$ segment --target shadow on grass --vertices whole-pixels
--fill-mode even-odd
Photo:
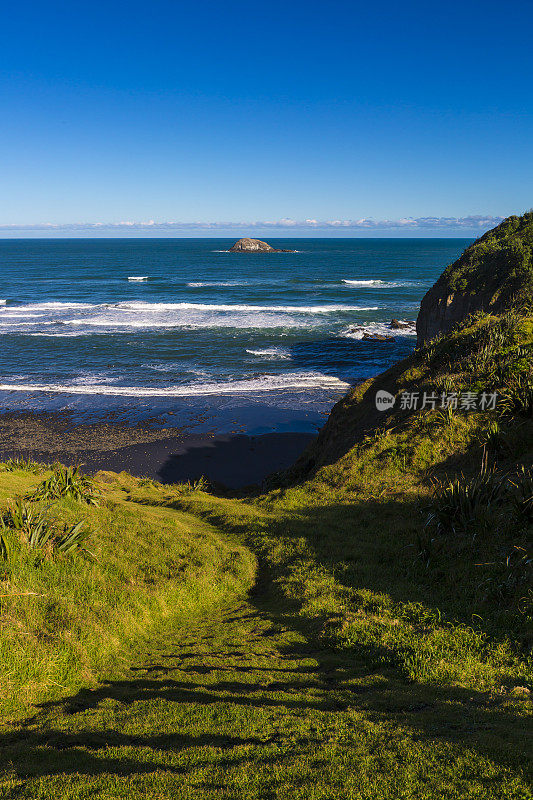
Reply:
[[[217,735],[201,735],[196,737],[176,734],[138,736],[125,734],[111,730],[89,730],[71,734],[58,729],[50,728],[42,731],[25,733],[24,737],[8,736],[2,742],[4,758],[12,764],[18,778],[27,779],[65,774],[75,774],[98,775],[111,774],[124,776],[154,772],[169,772],[179,776],[188,772],[183,766],[169,765],[163,754],[167,752],[177,752],[193,748],[215,748],[226,752],[241,746],[265,744],[264,740]],[[148,759],[143,753],[136,759],[121,754],[111,757],[106,751],[115,748],[137,748],[150,751]],[[231,760],[232,765],[247,758],[238,758],[233,754]],[[260,762],[265,763],[266,758],[262,757]]]
[[[155,649],[151,660],[131,666],[132,678],[106,681],[94,690],[84,689],[70,697],[43,704],[35,716],[21,724],[19,730],[0,736],[0,745],[15,774],[21,779],[76,773],[129,775],[160,770],[182,775],[188,771],[182,765],[169,765],[168,754],[199,748],[215,749],[204,761],[220,767],[244,763],[251,769],[270,763],[278,764],[288,757],[286,753],[273,754],[262,749],[290,743],[290,758],[316,753],[316,736],[305,733],[285,740],[283,734],[270,728],[261,736],[175,733],[131,734],[109,727],[71,731],[86,713],[107,709],[112,702],[128,719],[127,709],[140,702],[142,708],[153,699],[178,710],[177,725],[199,706],[225,706],[224,717],[234,708],[279,710],[284,721],[292,711],[295,728],[301,719],[315,719],[327,742],[328,724],[338,726],[343,714],[346,722],[346,747],[357,738],[357,714],[375,726],[382,726],[393,752],[395,735],[426,744],[445,742],[464,746],[522,774],[527,768],[527,749],[533,735],[533,721],[511,713],[486,694],[456,687],[422,686],[406,682],[392,667],[369,668],[369,660],[377,664],[384,656],[379,647],[369,647],[365,655],[334,652],[315,640],[312,626],[298,614],[280,610],[275,597],[258,589],[251,599],[255,612],[239,614],[232,610],[220,618],[215,643],[211,633],[186,631],[177,641]],[[242,622],[246,646],[236,651],[234,638],[240,636],[231,626]],[[106,752],[111,748],[136,748],[148,750],[135,758],[127,751],[122,755]],[[289,630],[301,633],[299,644],[283,642],[282,636]],[[205,759],[193,757],[195,768]],[[227,639],[221,642],[227,625]],[[305,778],[312,781],[312,769]],[[264,667],[256,661],[264,658]],[[249,748],[243,753],[235,748]]]
[[[419,604],[428,612],[427,618],[439,619],[444,624],[460,624],[473,627],[494,641],[507,641],[510,633],[505,602],[500,598],[489,601],[484,598],[482,586],[485,575],[479,562],[490,561],[496,548],[510,550],[516,541],[504,541],[495,526],[485,541],[460,534],[447,536],[429,532],[427,538],[433,539],[429,562],[424,546],[424,524],[428,509],[411,497],[405,499],[399,490],[397,499],[366,499],[356,502],[310,506],[308,510],[287,511],[279,517],[270,516],[260,522],[259,533],[253,532],[254,518],[247,516],[233,520],[209,506],[205,519],[248,543],[262,561],[266,577],[258,576],[259,588],[264,594],[273,581],[278,585],[289,576],[294,565],[310,557],[316,567],[325,569],[335,580],[355,611],[360,608],[362,593],[380,594],[392,606],[399,604]],[[269,571],[269,550],[274,540],[276,544],[276,567]],[[515,609],[513,613],[517,622],[525,626],[526,619]],[[279,600],[286,605],[289,599],[278,589]],[[181,500],[167,505],[183,511]],[[533,642],[524,640],[526,651]],[[198,514],[202,511],[195,506],[192,513]],[[376,598],[376,614],[381,610]],[[301,541],[308,552],[302,552]]]
[[[389,596],[393,602],[419,602],[429,609],[438,609],[450,620],[470,621],[472,602],[469,586],[457,583],[455,592],[418,564],[412,545],[418,511],[415,504],[400,500],[320,507],[272,521],[267,534],[286,549],[274,572],[264,564],[247,603],[198,628],[176,631],[176,640],[152,647],[150,659],[132,665],[129,676],[104,682],[95,689],[84,689],[72,696],[42,705],[38,713],[15,731],[0,735],[4,757],[20,780],[64,774],[125,775],[167,771],[186,781],[187,767],[169,765],[169,754],[179,755],[182,751],[213,748],[204,761],[221,767],[241,763],[251,770],[263,764],[278,764],[288,757],[283,751],[276,755],[263,748],[290,745],[290,759],[314,753],[317,743],[306,734],[293,739],[271,729],[263,735],[225,735],[219,731],[190,735],[182,731],[130,734],[105,724],[108,703],[126,712],[136,704],[160,701],[177,710],[177,728],[195,707],[223,705],[230,719],[231,709],[266,710],[297,721],[316,715],[327,737],[330,722],[346,719],[346,748],[358,738],[358,714],[387,735],[393,754],[395,737],[406,736],[427,746],[445,742],[469,749],[523,775],[528,769],[533,720],[503,705],[502,699],[476,690],[409,682],[395,666],[390,650],[372,641],[351,650],[335,651],[319,636],[326,626],[339,620],[333,612],[309,619],[300,615],[300,601],[285,597],[280,582],[300,556],[291,545],[303,539],[314,554],[317,565],[326,568],[348,594],[369,590]],[[85,722],[81,714],[101,711],[93,729],[72,730]],[[139,748],[139,755],[107,753],[111,748]],[[283,637],[286,631],[299,633],[300,643],[287,643]],[[193,757],[195,767],[204,760],[204,754]],[[216,523],[230,531],[227,519]],[[391,531],[388,542],[382,533],[385,528]],[[305,779],[312,783],[312,767]]]

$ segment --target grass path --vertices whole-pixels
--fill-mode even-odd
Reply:
[[[266,594],[258,593],[213,615],[169,625],[135,653],[133,659],[97,687],[40,707],[34,716],[0,735],[7,770],[0,785],[1,798],[241,798],[441,798],[532,797],[514,770],[468,747],[468,736],[476,720],[457,715],[451,707],[449,717],[431,723],[431,703],[414,702],[408,686],[393,692],[381,673],[372,673],[364,663],[315,646],[292,625],[292,617],[280,615],[270,605]]]

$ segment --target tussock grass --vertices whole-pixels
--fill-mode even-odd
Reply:
[[[27,495],[27,499],[37,501],[41,500],[54,501],[69,497],[81,502],[93,505],[98,505],[101,493],[96,483],[81,472],[79,467],[65,467],[59,465],[54,468],[52,474]]]
[[[36,474],[40,474],[43,472],[48,470],[49,466],[35,461],[32,459],[20,456],[15,458],[11,458],[0,464],[0,471],[8,472],[21,471]]]

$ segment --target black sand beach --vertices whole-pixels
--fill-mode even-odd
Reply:
[[[260,483],[270,474],[291,466],[315,437],[312,433],[292,432],[270,433],[254,436],[239,432],[218,433],[211,430],[199,431],[196,423],[194,433],[186,427],[164,428],[111,422],[81,424],[68,412],[46,413],[9,413],[0,416],[0,460],[21,456],[44,462],[60,461],[65,464],[80,464],[85,471],[92,473],[100,470],[127,471],[136,476],[149,477],[164,483],[173,483],[196,480],[202,477],[233,490]]]

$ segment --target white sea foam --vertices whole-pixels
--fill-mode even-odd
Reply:
[[[148,280],[149,276],[128,276],[128,281],[137,282],[143,282]]]
[[[128,330],[149,329],[196,329],[223,328],[250,329],[305,328],[323,324],[320,318],[326,319],[336,314],[379,310],[377,306],[335,303],[325,304],[291,305],[274,304],[270,305],[182,302],[160,302],[126,301],[96,304],[77,302],[50,301],[10,307],[8,312],[0,308],[0,332],[5,333],[23,332],[27,326],[60,326],[104,334]],[[66,331],[57,331],[58,335]]]
[[[317,314],[322,313],[333,313],[341,311],[360,311],[379,310],[376,306],[371,307],[337,304],[301,306],[270,305],[266,306],[243,304],[210,304],[186,302],[176,303],[148,303],[141,301],[120,302],[115,307],[133,310],[140,310],[152,312],[163,310],[195,310],[221,312],[259,312]]]
[[[243,279],[191,281],[186,283],[186,286],[193,288],[210,288],[225,287],[227,288],[249,286],[281,286],[286,285],[291,282],[281,278],[250,278],[246,279],[242,278]]]
[[[384,281],[376,279],[344,279],[341,281],[345,284],[355,286],[379,286],[384,285]]]
[[[230,280],[228,281],[197,281],[189,282],[185,285],[192,288],[215,287],[231,287],[246,286],[252,283],[258,283],[258,281]]]
[[[5,306],[7,304],[7,300],[5,299],[0,299],[0,306]]]
[[[362,339],[364,334],[378,335],[398,337],[407,336],[416,336],[416,330],[414,326],[408,328],[392,329],[390,323],[379,322],[375,322],[366,324],[351,326],[341,331],[339,335],[345,338],[358,339]]]
[[[28,336],[36,337],[57,338],[65,338],[78,337],[86,335],[84,332],[79,332],[57,333],[50,333],[41,332],[37,333],[27,333]]]
[[[186,373],[199,378],[206,378],[210,373],[205,369],[193,366],[192,364],[185,361],[180,361],[178,362],[152,362],[140,364],[142,368],[165,373],[171,372],[178,373],[182,375]]]
[[[53,311],[55,310],[59,311],[71,309],[87,309],[87,310],[98,307],[95,304],[78,302],[68,302],[55,301],[51,302],[32,303],[22,306],[16,306],[17,310],[25,311],[30,310],[49,310]]]
[[[50,321],[48,320],[36,322],[29,322],[21,320],[8,324],[7,328],[16,328],[19,326],[34,326],[43,325],[47,326],[57,324],[55,321]],[[0,321],[1,323],[1,318]]]
[[[129,318],[120,319],[109,316],[97,316],[92,318],[77,318],[64,320],[62,324],[66,325],[89,326],[109,329],[118,328],[150,328],[181,327],[177,321],[169,321],[149,319],[140,320]]]
[[[194,384],[183,386],[173,386],[161,388],[145,387],[131,387],[104,385],[97,383],[82,385],[77,383],[67,384],[40,384],[36,383],[18,384],[0,384],[0,391],[39,392],[143,397],[179,397],[217,395],[227,395],[248,393],[291,390],[322,389],[340,390],[347,389],[349,384],[337,378],[319,373],[286,373],[282,375],[261,376],[257,378],[215,383]]]
[[[38,317],[43,317],[45,314],[40,314],[24,312],[14,313],[6,313],[0,312],[0,322],[5,319],[9,318],[10,319],[21,319],[31,317],[33,318]]]
[[[113,379],[109,374],[93,372],[94,371],[86,371],[82,372],[72,379],[72,387],[90,387],[92,391],[95,386],[105,385],[111,383]]]
[[[349,286],[364,288],[364,287],[373,288],[396,288],[414,286],[420,285],[415,281],[405,281],[401,282],[393,281],[387,281],[379,279],[343,279],[341,282]]]
[[[246,349],[246,352],[252,355],[269,360],[287,360],[291,359],[291,354],[286,348],[278,347],[266,347],[268,348],[256,349]]]

